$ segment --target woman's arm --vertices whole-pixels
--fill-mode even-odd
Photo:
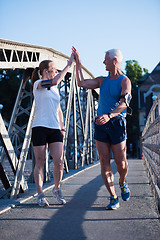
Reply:
[[[64,139],[65,132],[64,121],[63,115],[60,105],[60,103],[57,111],[59,119],[59,124],[60,122],[61,131]]]
[[[65,68],[60,72],[52,79],[44,80],[40,81],[37,87],[39,89],[49,88],[55,85],[57,85],[61,82],[68,71],[72,64],[74,59],[74,55],[72,53],[69,59]]]
[[[74,55],[72,54],[71,53],[70,59],[69,59],[67,64],[65,68],[52,79],[52,86],[55,85],[57,85],[61,82],[68,71],[72,64],[74,59]]]

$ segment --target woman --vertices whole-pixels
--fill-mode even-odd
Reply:
[[[35,68],[32,74],[31,82],[33,86],[33,91],[35,102],[35,117],[32,126],[32,135],[33,147],[35,158],[34,178],[38,194],[37,198],[37,202],[41,207],[50,206],[44,194],[42,189],[43,183],[43,170],[46,157],[46,148],[47,144],[53,159],[54,164],[53,175],[55,186],[52,191],[53,196],[58,204],[65,204],[66,202],[61,192],[60,185],[62,179],[63,173],[63,146],[64,128],[63,115],[60,106],[60,98],[57,86],[55,85],[59,84],[64,77],[71,66],[73,61],[73,54],[72,54],[65,68],[59,73],[56,69],[54,62],[50,60],[45,60],[40,63],[38,68]]]

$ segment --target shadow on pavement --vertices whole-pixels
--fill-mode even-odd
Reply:
[[[101,176],[99,175],[94,179],[80,188],[69,202],[63,207],[54,215],[46,226],[43,231],[43,236],[42,234],[41,240],[48,239],[60,239],[58,240],[65,239],[75,239],[86,239],[82,228],[82,224],[84,220],[84,217],[85,213],[91,206],[96,199],[97,197],[97,193],[102,185],[103,184]]]
[[[45,227],[42,235],[41,240],[49,239],[51,239],[49,238],[62,240],[63,239],[77,240],[82,239],[87,239],[87,238],[84,233],[82,224],[85,220],[84,218],[85,214],[91,207],[97,198],[97,194],[103,184],[103,182],[101,176],[102,175],[98,175],[98,176],[88,183],[83,185],[76,193],[68,203],[64,206],[53,216],[49,222]],[[113,161],[112,163],[112,169],[114,174],[117,172],[116,165]],[[100,212],[101,210],[102,212],[102,208],[98,208]],[[105,208],[103,208],[104,212]]]

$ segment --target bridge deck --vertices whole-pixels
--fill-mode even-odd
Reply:
[[[100,166],[96,165],[83,171],[71,178],[65,180],[62,185],[63,193],[67,201],[65,206],[55,205],[54,200],[51,196],[51,190],[46,191],[46,195],[50,203],[50,208],[41,208],[37,207],[35,198],[34,198],[7,212],[1,215],[0,226],[1,239],[5,240],[12,239],[21,239],[25,240],[30,239],[38,240],[53,239],[57,240],[66,239],[64,240],[95,239],[114,239],[132,239],[137,240],[141,239],[152,240],[159,239],[160,233],[160,223],[155,208],[153,195],[151,191],[148,178],[142,160],[133,159],[129,159],[129,166],[128,181],[131,191],[131,199],[127,202],[123,202],[120,196],[120,208],[116,211],[106,211],[105,208],[108,202],[107,196],[109,196],[103,184],[100,174]],[[120,190],[118,184],[119,176],[113,161],[112,165],[115,176],[115,186],[119,197],[120,195]]]

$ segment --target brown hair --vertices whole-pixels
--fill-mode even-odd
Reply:
[[[43,70],[46,69],[50,68],[49,67],[49,63],[53,61],[49,60],[46,60],[42,61],[39,65],[39,67],[37,67],[33,70],[31,80],[32,87],[34,84],[34,82],[38,80],[39,78],[40,80],[40,75],[44,74],[43,73]]]

